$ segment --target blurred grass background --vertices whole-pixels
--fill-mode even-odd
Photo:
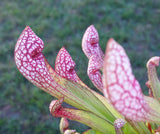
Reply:
[[[48,108],[50,101],[54,98],[35,87],[22,76],[17,69],[14,62],[14,48],[17,40],[21,32],[22,32],[26,25],[29,25],[36,34],[44,41],[45,45],[43,52],[52,66],[54,67],[54,61],[58,51],[64,45],[76,63],[76,70],[81,79],[89,86],[94,89],[95,89],[89,80],[86,74],[88,60],[81,50],[81,41],[83,34],[88,26],[94,24],[99,33],[101,47],[105,52],[106,43],[111,36],[124,47],[131,61],[134,73],[137,79],[139,80],[145,94],[147,94],[148,90],[145,85],[147,78],[146,62],[151,57],[156,55],[160,57],[160,1],[158,0],[133,1],[125,0],[106,0],[108,1],[92,0],[85,1],[79,0],[13,0],[0,1],[0,133],[5,134],[59,134],[59,119],[52,117],[49,112]],[[86,126],[77,124],[72,122],[70,128],[76,128],[78,132],[83,132],[86,128]]]

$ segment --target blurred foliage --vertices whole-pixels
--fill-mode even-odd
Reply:
[[[160,10],[160,1],[158,0],[151,1],[151,0],[140,1],[118,0],[109,0],[105,1],[93,0],[84,1],[78,0],[27,0],[28,1],[20,0],[16,0],[12,1],[8,0],[2,1],[0,1],[0,92],[0,133],[11,134],[11,133],[18,134],[56,134],[60,132],[58,126],[60,120],[51,116],[48,109],[49,104],[53,97],[45,93],[37,88],[25,79],[17,70],[14,61],[14,48],[17,40],[21,32],[22,32],[26,25],[29,25],[38,36],[43,39],[45,46],[43,51],[52,66],[54,66],[54,61],[59,49],[63,46],[69,51],[77,66],[76,67],[77,72],[81,79],[89,86],[94,89],[95,89],[86,75],[88,60],[81,50],[81,41],[84,32],[89,25],[94,24],[99,33],[101,47],[105,52],[106,43],[111,36],[122,45],[125,49],[130,58],[135,76],[139,80],[145,94],[147,94],[148,90],[145,85],[145,81],[147,81],[147,76],[146,63],[149,58],[155,55],[160,56],[160,16],[159,18]],[[87,128],[83,125],[71,123],[71,128],[74,126],[80,133]],[[159,75],[160,73],[160,69],[158,69]]]

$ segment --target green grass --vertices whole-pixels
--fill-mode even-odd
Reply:
[[[132,2],[128,0],[109,0],[105,1],[93,0],[86,1],[76,0],[30,0],[26,1],[18,0],[12,1],[6,0],[0,2],[0,93],[0,133],[11,134],[11,133],[18,134],[55,134],[59,133],[58,123],[59,125],[59,119],[52,117],[49,112],[48,108],[50,101],[54,98],[40,90],[25,79],[17,70],[14,61],[14,48],[17,40],[21,32],[22,32],[26,25],[30,26],[40,38],[42,38],[45,44],[44,53],[52,66],[54,67],[55,58],[59,49],[63,46],[69,51],[77,66],[76,67],[77,72],[81,79],[89,86],[94,89],[95,89],[91,82],[89,80],[86,74],[88,60],[83,53],[81,49],[81,40],[84,32],[89,25],[94,24],[99,33],[101,48],[105,51],[107,40],[112,37],[124,47],[131,61],[134,73],[137,79],[139,80],[145,94],[147,94],[148,90],[145,85],[145,81],[147,81],[147,76],[146,63],[149,58],[156,55],[160,57],[160,31],[159,33],[160,25],[160,1],[156,0],[152,1],[148,0],[142,1],[134,1]],[[71,128],[76,128],[79,132],[83,132],[87,128],[83,125],[75,125],[72,123]]]

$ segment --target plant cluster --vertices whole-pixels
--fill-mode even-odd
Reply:
[[[77,121],[87,125],[91,128],[83,133],[86,134],[93,134],[91,133],[100,134],[126,134],[130,133],[137,134],[150,134],[159,133],[160,129],[159,127],[160,119],[160,83],[157,76],[156,68],[159,64],[160,57],[153,57],[147,62],[148,76],[149,81],[145,83],[149,89],[149,96],[143,95],[139,82],[137,81],[132,72],[130,61],[123,47],[112,38],[108,41],[105,54],[104,54],[99,45],[99,36],[97,31],[93,25],[92,25],[87,28],[84,34],[82,41],[82,49],[89,60],[87,73],[90,79],[95,86],[104,96],[89,88],[78,76],[75,70],[75,63],[67,51],[64,47],[61,48],[57,56],[55,63],[55,68],[53,69],[45,57],[42,52],[44,45],[43,41],[35,34],[29,26],[26,27],[20,36],[15,47],[15,54],[14,56],[16,65],[21,74],[36,86],[48,93],[57,98],[57,100],[53,100],[50,104],[49,108],[52,115],[56,117],[61,117],[60,128],[61,134],[79,134],[74,130],[69,129],[68,119]],[[68,108],[61,105],[65,102],[75,107],[76,108]]]

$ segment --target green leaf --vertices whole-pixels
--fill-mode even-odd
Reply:
[[[114,127],[110,122],[105,120],[91,112],[86,111],[82,110],[73,109],[69,108],[66,108],[62,107],[63,99],[64,98],[61,98],[57,100],[53,100],[50,105],[50,111],[53,116],[57,117],[61,117],[68,118],[68,119],[77,121],[82,123],[88,126],[105,134],[107,133],[111,134],[115,134]]]
[[[158,100],[154,98],[146,96],[144,96],[144,98],[147,104],[148,104],[152,111],[148,111],[153,114],[150,115],[152,116],[151,118],[152,120],[150,121],[156,123],[154,122],[159,123],[160,123],[160,104]]]
[[[50,73],[50,74],[54,80],[55,81],[56,81],[59,86],[57,86],[57,90],[58,90],[62,93],[61,97],[63,97],[65,102],[79,109],[82,109],[86,111],[89,111],[110,122],[112,124],[114,123],[115,117],[121,118],[121,116],[111,105],[107,100],[105,101],[104,102],[105,98],[97,93],[89,89],[85,86],[79,84],[73,81],[68,80],[56,74],[52,68],[49,64],[45,58],[45,63],[47,68]],[[115,115],[115,116],[113,115],[114,113]],[[112,111],[109,110],[111,109]]]
[[[128,134],[128,130],[130,133],[130,129],[131,130],[135,131],[132,133],[137,134],[151,134],[151,133],[147,127],[143,122],[136,122],[129,120],[127,120],[128,124],[127,123],[125,124],[130,126],[129,127],[125,127],[125,130],[127,128],[129,129],[123,131],[126,132]]]
[[[84,132],[82,133],[85,134],[102,134],[102,133],[93,129],[90,129]]]

